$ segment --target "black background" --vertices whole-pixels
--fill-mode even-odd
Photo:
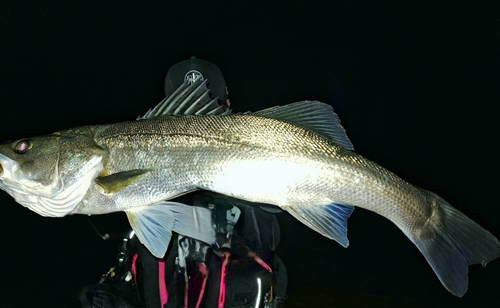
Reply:
[[[370,3],[295,1],[260,3],[234,2],[160,1],[150,4],[137,1],[1,1],[0,9],[0,139],[5,140],[43,134],[78,125],[109,123],[134,119],[163,98],[163,80],[170,66],[193,55],[217,64],[224,73],[234,111],[255,110],[305,99],[317,99],[331,104],[340,116],[357,152],[379,163],[412,183],[437,193],[498,237],[500,233],[498,198],[499,174],[497,151],[499,138],[500,30],[498,2],[470,1],[407,1],[376,1]],[[407,306],[494,307],[500,299],[500,261],[496,260],[485,268],[474,266],[470,268],[469,292],[460,300],[445,290],[416,248],[392,223],[373,213],[358,208],[349,220],[350,247],[346,249],[310,230],[285,213],[280,215],[282,232],[281,255],[288,267],[290,304],[304,307]],[[0,307],[72,307],[79,288],[95,282],[115,261],[117,243],[102,241],[92,229],[86,217],[44,218],[20,206],[3,191],[0,195],[1,212]],[[91,218],[102,232],[119,232],[128,226],[122,212]]]

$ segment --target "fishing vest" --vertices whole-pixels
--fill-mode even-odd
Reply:
[[[127,232],[120,247],[116,265],[104,276],[98,284],[91,286],[84,293],[91,307],[115,308],[142,307],[184,308],[239,307],[277,307],[277,303],[286,296],[286,269],[274,252],[279,241],[279,226],[274,215],[256,206],[219,200],[217,196],[196,195],[191,197],[183,197],[182,203],[210,208],[212,212],[212,219],[218,240],[212,245],[173,233],[165,258],[156,258],[137,239],[132,232]]]

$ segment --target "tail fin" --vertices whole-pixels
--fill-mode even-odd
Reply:
[[[476,223],[454,208],[441,198],[433,193],[427,192],[437,204],[439,209],[439,218],[433,226],[434,230],[424,236],[415,236],[405,232],[423,254],[445,288],[456,296],[461,297],[466,293],[468,285],[468,265],[475,264],[480,264],[484,265],[500,256],[500,243],[496,237]]]

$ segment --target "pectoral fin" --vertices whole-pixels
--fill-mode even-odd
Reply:
[[[132,227],[141,243],[145,245],[155,257],[162,258],[166,253],[170,240],[172,231],[211,244],[215,242],[215,231],[212,225],[211,211],[205,208],[190,206],[175,202],[165,201],[157,204],[126,211],[127,216]]]
[[[305,206],[301,207],[297,206],[292,206],[285,208],[289,213],[301,222],[321,234],[336,241],[344,247],[348,247],[349,243],[347,236],[347,220],[354,209],[353,206],[335,203],[318,206]]]
[[[136,169],[132,170],[120,172],[109,175],[96,178],[95,183],[104,189],[105,193],[115,193],[134,183],[138,180],[144,175],[151,171],[150,169]]]

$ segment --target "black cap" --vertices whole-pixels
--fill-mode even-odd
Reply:
[[[190,83],[197,80],[207,80],[208,85],[212,98],[219,97],[219,102],[224,103],[227,98],[227,90],[225,81],[221,71],[215,64],[199,59],[192,57],[190,59],[182,61],[172,66],[167,73],[165,83],[165,92],[166,96],[170,95],[186,81]]]

